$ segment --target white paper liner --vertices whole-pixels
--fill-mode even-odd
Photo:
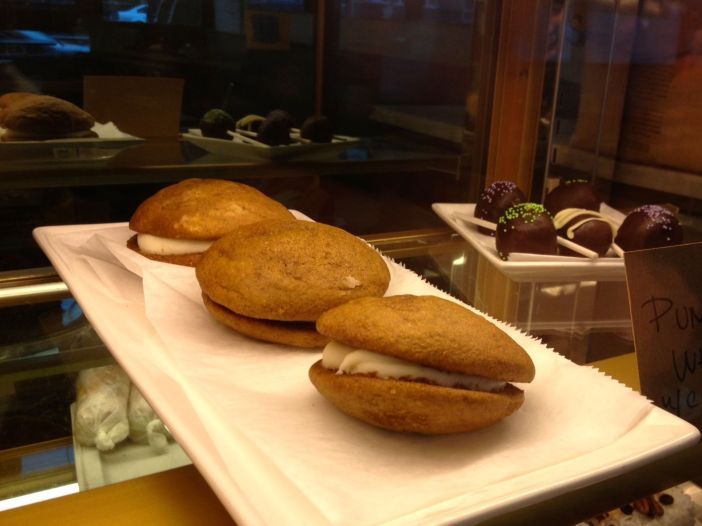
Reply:
[[[126,133],[120,130],[112,121],[106,123],[102,123],[96,122],[92,129],[101,139],[107,139],[136,138],[135,136]]]
[[[377,429],[342,414],[318,394],[307,378],[308,367],[320,357],[319,352],[253,341],[213,321],[204,308],[192,268],[153,262],[126,248],[125,243],[132,233],[125,227],[109,229],[93,236],[83,233],[65,236],[60,240],[87,260],[113,300],[142,309],[168,351],[145,356],[179,383],[228,470],[233,483],[237,483],[237,462],[247,462],[242,450],[268,463],[262,488],[242,480],[253,509],[272,508],[284,501],[304,507],[308,517],[317,514],[319,522],[344,525],[371,524],[403,518],[414,513],[414,519],[431,516],[432,507],[456,506],[462,508],[481,501],[481,492],[490,484],[522,476],[612,444],[637,424],[652,408],[645,398],[589,367],[577,366],[544,346],[539,341],[501,323],[496,323],[530,354],[538,371],[533,383],[522,386],[527,394],[525,404],[517,413],[491,428],[454,436],[426,437],[397,434]],[[388,261],[392,277],[389,293],[433,294],[452,299],[398,264]],[[267,509],[261,511],[264,522],[296,523],[289,505],[276,517]],[[139,296],[139,274],[143,279],[143,296]]]

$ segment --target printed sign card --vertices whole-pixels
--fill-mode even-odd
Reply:
[[[628,252],[624,255],[632,321],[641,388],[641,392],[659,406],[702,428],[702,243],[693,243],[679,246]]]

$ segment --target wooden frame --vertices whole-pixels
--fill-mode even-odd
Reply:
[[[486,3],[480,63],[480,74],[475,128],[476,132],[473,154],[472,181],[480,184],[475,196],[486,186],[497,180],[509,180],[515,182],[529,199],[532,191],[544,82],[549,15],[552,0],[504,0]],[[520,286],[506,277],[483,258],[479,258],[472,270],[475,274],[475,296],[477,307],[498,318],[513,322],[517,321]]]
[[[486,184],[498,180],[512,180],[529,196],[532,185],[540,113],[544,83],[545,64],[550,0],[503,0],[499,20],[499,42],[497,52],[486,171]]]

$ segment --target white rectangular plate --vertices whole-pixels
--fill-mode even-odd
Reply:
[[[593,260],[583,257],[551,256],[532,254],[520,254],[517,260],[502,260],[497,254],[494,237],[480,233],[477,226],[464,221],[454,214],[473,216],[475,203],[433,203],[432,208],[436,214],[467,241],[494,266],[514,282],[560,282],[593,280],[606,281],[625,281],[625,272],[623,259],[616,257],[604,257]]]
[[[126,134],[120,131],[112,122],[103,124],[97,122],[92,130],[99,136],[87,138],[56,139],[40,141],[34,140],[4,142],[0,140],[0,160],[6,162],[27,164],[34,163],[43,163],[49,160],[53,162],[68,163],[104,162],[110,159],[123,150],[145,142],[141,138]],[[0,137],[5,131],[0,127]]]
[[[472,434],[433,438],[392,434],[352,420],[330,407],[310,386],[306,372],[319,354],[245,341],[242,348],[224,344],[215,357],[225,379],[221,386],[204,386],[178,365],[175,348],[167,348],[145,315],[141,277],[110,264],[96,266],[82,243],[97,232],[121,244],[132,234],[123,224],[42,227],[35,230],[35,238],[80,304],[93,327],[164,422],[239,525],[286,524],[339,525],[371,523],[396,524],[470,524],[620,474],[698,442],[699,431],[686,422],[645,402],[641,397],[589,367],[579,367],[558,356],[537,341],[500,324],[506,332],[532,354],[537,364],[537,379],[528,386],[525,406],[501,425]],[[390,272],[404,287],[442,294],[395,264]],[[247,387],[232,385],[232,367],[239,363],[238,350],[251,358],[239,373],[255,382]],[[583,413],[576,402],[564,404],[562,393],[569,392],[580,400],[590,385],[591,414]],[[224,399],[237,397],[242,409],[223,421],[219,412]],[[602,414],[608,414],[622,431],[602,442],[611,427],[603,425]],[[374,506],[362,503],[375,498],[378,490],[391,492],[394,497]],[[580,435],[597,437],[596,443],[605,445],[575,450],[571,442],[592,443]],[[420,488],[440,493],[441,497],[418,507],[416,503],[426,498]],[[532,448],[542,448],[538,468],[529,469]],[[119,281],[101,279],[116,267]],[[186,358],[193,367],[199,356],[189,352]],[[199,319],[189,307],[180,314]],[[274,433],[260,435],[260,430],[272,426]],[[637,414],[622,413],[622,407],[631,407]],[[552,443],[554,435],[559,449],[543,446]],[[444,487],[458,488],[446,497]],[[158,312],[168,312],[170,305],[161,305]],[[378,460],[358,465],[362,458]],[[435,476],[427,487],[425,481],[427,475]],[[339,454],[349,461],[338,465]],[[514,475],[498,477],[506,469]],[[413,472],[426,474],[412,479]],[[354,520],[354,514],[367,520]]]
[[[296,143],[289,145],[272,146],[260,145],[243,142],[237,139],[229,140],[207,137],[203,137],[198,129],[192,129],[181,135],[186,140],[210,153],[221,157],[265,160],[269,161],[287,159],[306,159],[329,158],[359,143],[357,138],[342,136],[338,136],[330,143]]]

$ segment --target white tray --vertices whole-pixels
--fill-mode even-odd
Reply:
[[[74,432],[73,437],[73,445],[75,457],[76,472],[79,489],[82,491],[165,471],[190,464],[190,459],[176,442],[170,441],[163,452],[156,453],[150,445],[132,442],[129,438],[116,445],[114,451],[102,452],[95,447],[82,445],[76,440]],[[75,404],[71,404],[71,419],[73,424]]]
[[[0,142],[0,160],[9,163],[43,163],[49,160],[60,163],[70,163],[103,162],[109,160],[125,149],[143,143],[144,139],[121,132],[112,122],[103,124],[97,122],[93,128],[98,137],[81,138],[19,141]],[[4,133],[4,129],[0,127],[0,137]]]
[[[186,133],[181,134],[183,138],[210,153],[221,157],[263,160],[270,161],[288,159],[306,159],[329,158],[359,143],[359,139],[346,136],[335,135],[332,143],[295,143],[288,145],[273,146],[261,145],[244,142],[238,138],[227,140],[207,137],[203,137],[199,129],[191,129]]]
[[[459,521],[467,525],[617,475],[697,443],[699,431],[679,418],[644,402],[645,411],[636,417],[620,410],[634,399],[640,408],[640,397],[591,369],[574,365],[533,340],[510,328],[502,328],[544,364],[552,364],[559,373],[555,378],[537,365],[537,379],[543,374],[538,391],[534,383],[527,387],[527,402],[520,411],[495,428],[456,437],[419,438],[387,433],[351,419],[330,407],[309,384],[306,370],[319,354],[246,341],[244,349],[236,347],[236,338],[218,350],[216,364],[223,363],[225,384],[207,387],[221,390],[211,405],[203,387],[177,362],[177,349],[167,348],[145,315],[141,277],[115,265],[97,265],[83,243],[97,232],[122,245],[132,233],[123,224],[42,227],[35,230],[35,238],[84,310],[87,317],[114,356],[165,423],[239,525],[288,524],[326,525],[363,523],[343,515],[320,511],[321,501],[313,501],[300,477],[299,455],[311,455],[316,464],[305,480],[327,491],[351,511],[376,492],[365,485],[349,484],[350,475],[366,477],[370,467],[385,473],[367,484],[382,485],[390,475],[405,481],[392,489],[399,501],[384,501],[400,512],[373,523],[394,524],[444,524]],[[596,385],[589,400],[605,391],[606,401],[596,405],[594,415],[611,410],[616,422],[627,422],[624,430],[601,447],[574,453],[567,432],[593,434],[589,420],[581,421],[580,406],[568,404],[569,410],[558,409],[562,403],[551,391],[571,385],[578,397],[591,381]],[[440,469],[441,482],[464,488],[478,483],[477,489],[450,496],[417,509],[414,499],[423,496],[406,494],[412,483],[411,473],[392,469],[407,455],[423,463],[422,469]],[[475,481],[478,466],[491,472],[533,461],[525,452],[542,442],[551,443],[545,428],[559,437],[559,450],[548,449],[548,462],[510,477]],[[276,435],[257,436],[254,427],[241,428],[238,421],[251,416],[238,413],[223,421],[218,411],[221,401],[244,393],[248,395],[236,401],[252,409],[256,419],[274,423]],[[253,378],[254,385],[232,387],[230,378],[237,351],[246,352],[254,359],[238,374]],[[407,270],[395,265],[390,269],[395,283],[409,284],[407,274],[418,289],[441,294]],[[455,454],[472,459],[458,480],[443,477],[444,469],[453,472]],[[358,466],[358,459],[387,450],[387,465]],[[207,319],[207,335],[216,342],[229,338],[225,330]],[[191,323],[202,305],[186,305],[184,322]],[[284,449],[289,434],[302,441],[301,449]],[[350,462],[342,467],[329,460],[340,450]],[[533,417],[543,417],[542,406],[554,406],[537,427]],[[102,277],[118,268],[119,280],[105,281]],[[296,427],[285,426],[285,418],[296,419]],[[576,430],[557,422],[578,422]],[[262,374],[272,381],[256,383]],[[158,305],[160,313],[172,306]],[[292,464],[282,462],[283,457],[295,460]],[[505,443],[515,444],[513,449],[505,450]],[[199,358],[190,352],[189,363]]]
[[[495,238],[479,232],[477,226],[464,221],[454,215],[457,213],[472,216],[475,208],[475,203],[433,203],[432,208],[444,221],[467,241],[495,267],[506,276],[516,282],[560,282],[596,280],[601,281],[625,281],[625,271],[623,259],[616,257],[604,257],[592,260],[582,257],[554,256],[531,254],[512,255],[513,259],[506,261],[499,257],[495,248]]]

